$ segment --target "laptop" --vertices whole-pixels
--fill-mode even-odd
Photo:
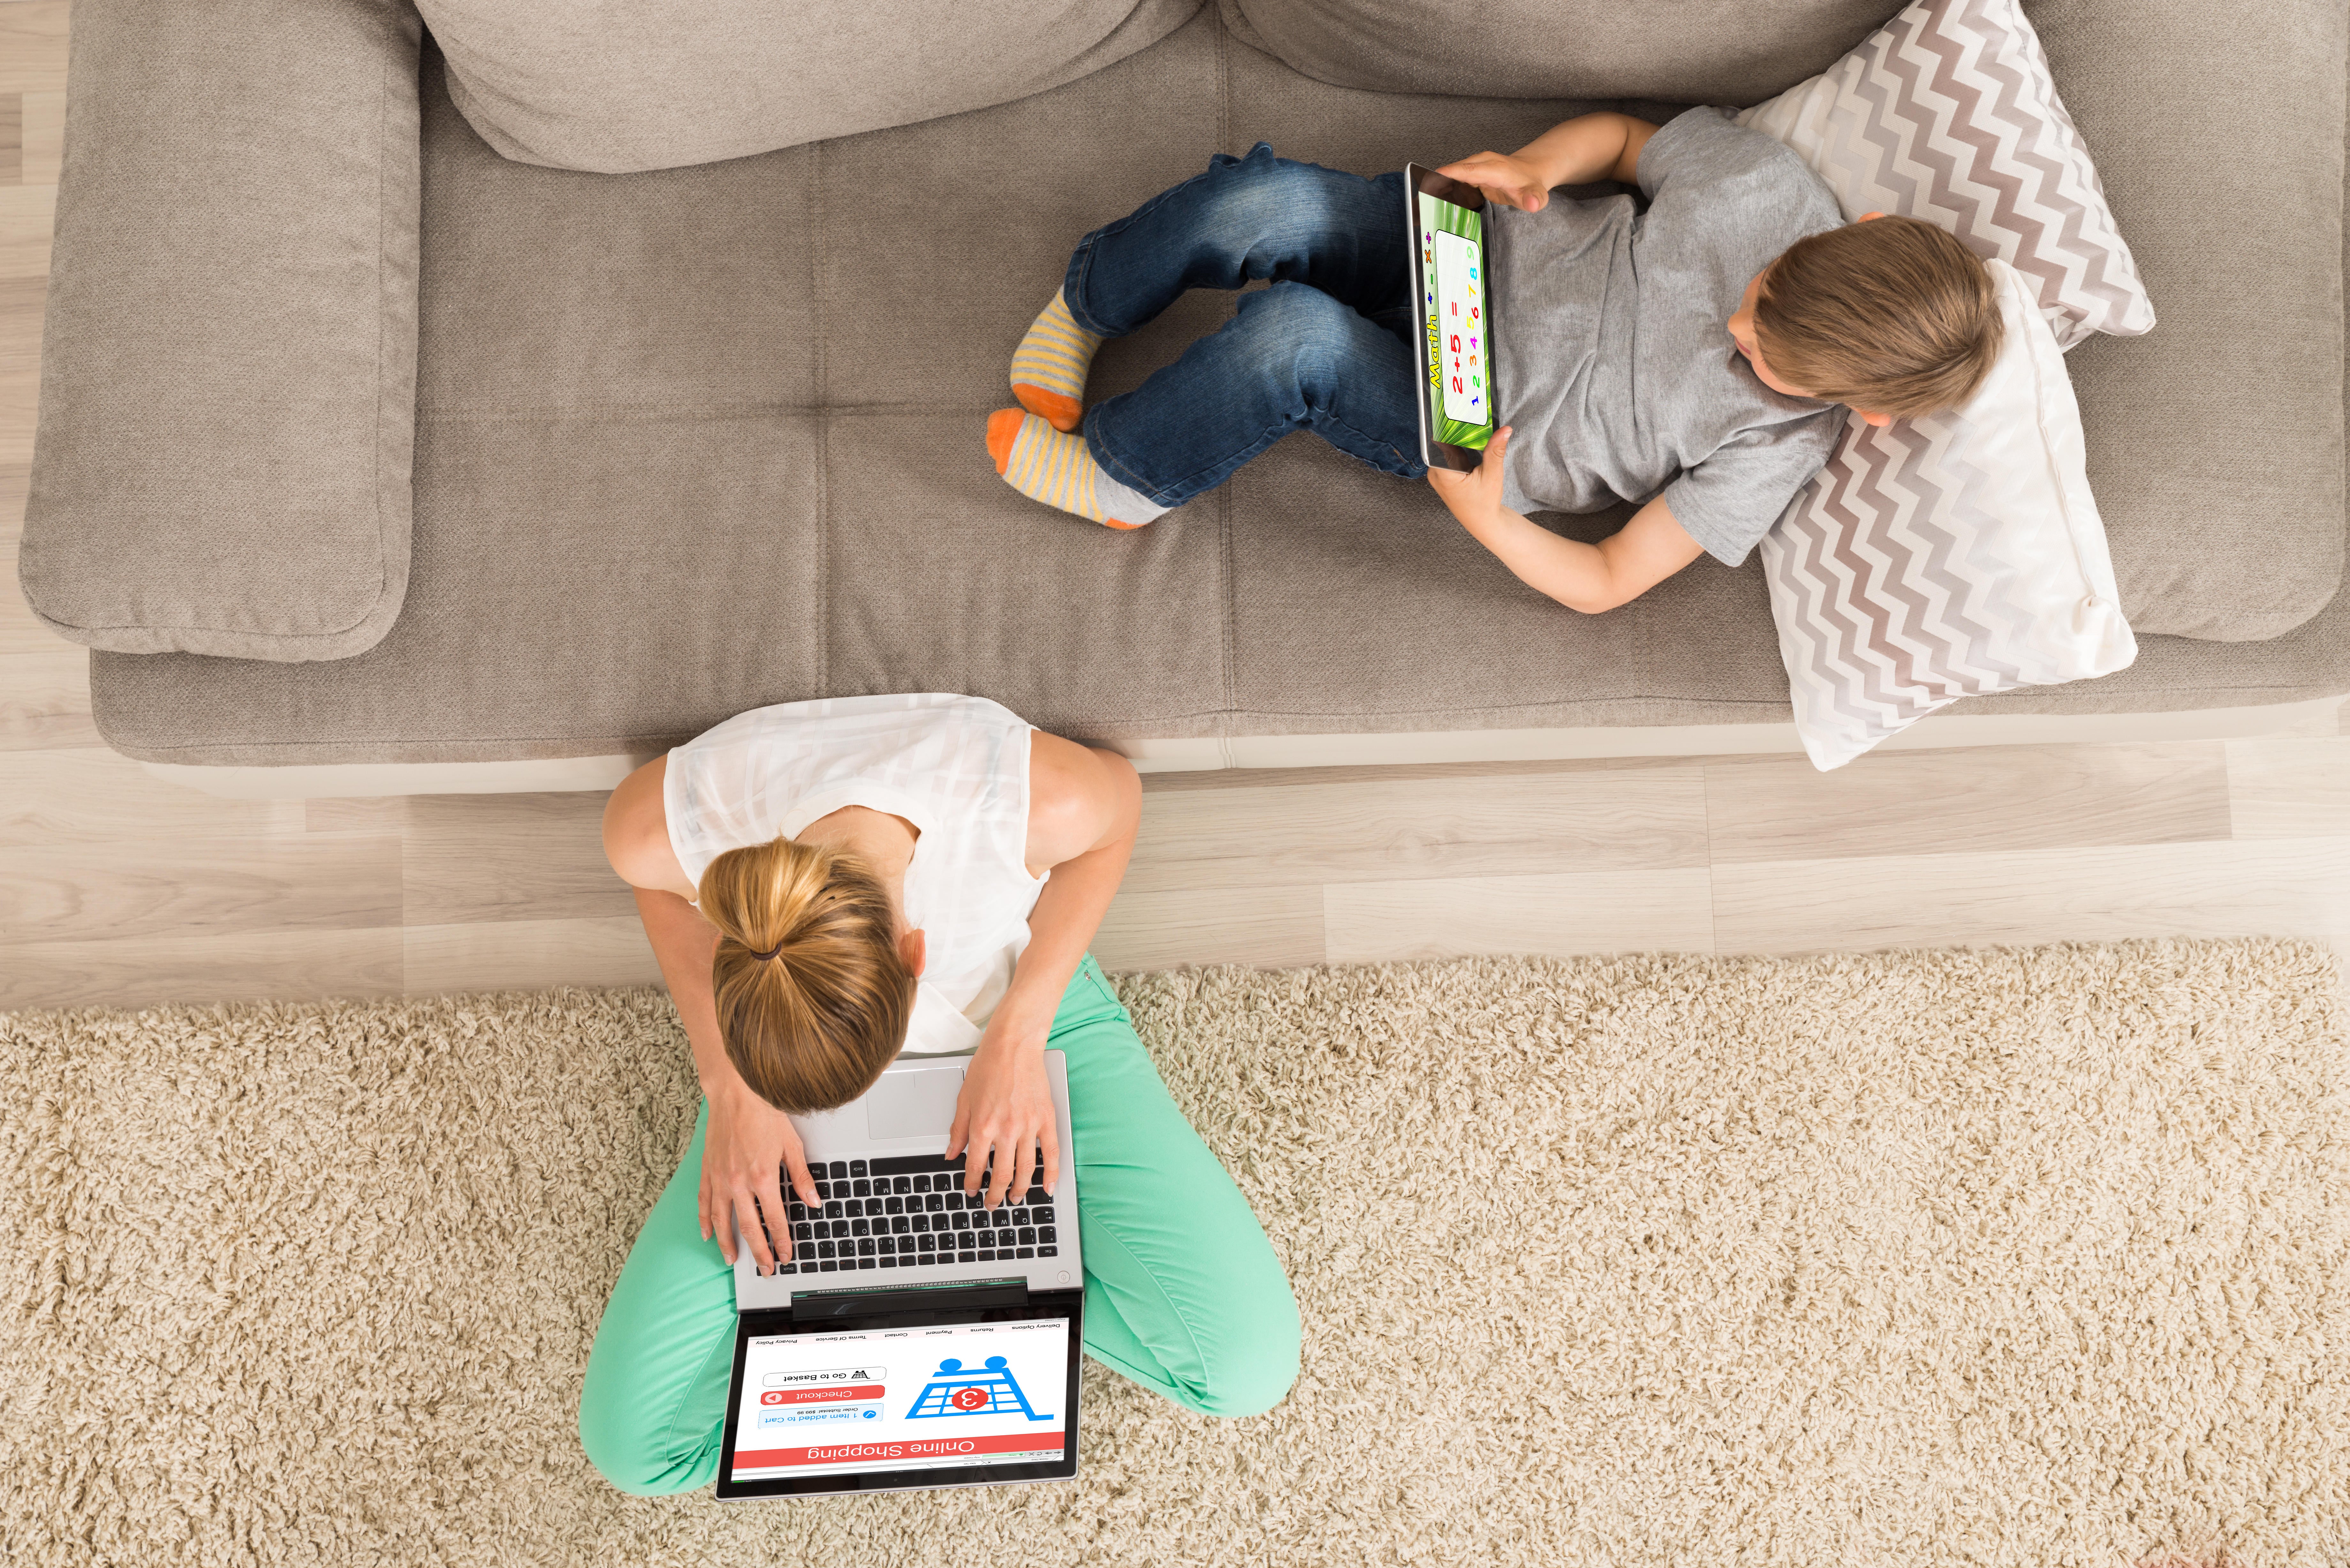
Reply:
[[[1483,192],[1414,164],[1406,164],[1404,201],[1415,296],[1419,302],[1422,330],[1416,335],[1419,376],[1418,404],[1420,455],[1429,467],[1465,472],[1476,469],[1498,425],[1492,349],[1494,329]]]
[[[737,1330],[716,1494],[723,1501],[1068,1480],[1076,1475],[1083,1281],[1065,1054],[1045,1053],[1062,1153],[1055,1186],[1014,1193],[993,1212],[963,1196],[964,1161],[941,1156],[969,1058],[900,1057],[860,1099],[826,1114],[793,1117],[824,1201],[811,1206],[789,1193],[784,1222],[764,1221],[779,1268],[763,1278],[737,1231]]]

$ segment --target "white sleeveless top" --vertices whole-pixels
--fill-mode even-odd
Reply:
[[[928,1054],[972,1049],[1006,989],[1029,937],[1027,920],[1045,881],[1028,875],[1024,858],[1030,801],[1030,725],[994,701],[955,694],[914,694],[823,700],[771,706],[742,713],[668,753],[663,800],[671,845],[694,884],[719,853],[796,835],[816,819],[851,805],[901,816],[920,830],[903,885],[905,921],[925,933],[926,958],[905,1051]]]

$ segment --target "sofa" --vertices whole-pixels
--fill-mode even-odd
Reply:
[[[21,585],[45,623],[88,649],[96,724],[120,753],[221,792],[304,794],[606,786],[629,763],[748,707],[818,696],[934,689],[989,695],[1052,731],[1120,746],[1148,767],[1792,750],[1786,683],[1760,569],[1701,561],[1627,607],[1585,618],[1522,587],[1415,483],[1396,482],[1293,436],[1218,491],[1132,535],[1097,528],[1024,501],[995,476],[982,441],[1013,348],[1084,231],[1260,138],[1285,155],[1367,172],[1516,144],[1574,112],[1756,102],[1830,65],[1897,9],[1888,0],[1103,0],[825,6],[660,0],[622,13],[581,0],[81,0],[75,9],[66,140]],[[2282,0],[2255,11],[2176,0],[2040,0],[2027,5],[2160,317],[2144,338],[2095,338],[2070,353],[2095,487],[2140,656],[2111,677],[1962,702],[1898,738],[1918,744],[2257,732],[2350,692],[2350,596],[2344,595],[2345,10],[2337,0]],[[1097,360],[1096,396],[1133,386],[1232,307],[1197,294]],[[1617,527],[1628,510],[1542,521],[1586,539]],[[1069,35],[1007,50],[1040,16]]]

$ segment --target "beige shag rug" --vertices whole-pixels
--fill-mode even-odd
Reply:
[[[2340,1564],[2350,1561],[2350,1072],[2333,960],[2307,944],[2243,940],[1775,961],[1654,957],[1132,976],[1120,985],[1174,1091],[1255,1203],[1294,1277],[1306,1327],[1304,1376],[1285,1406],[1236,1425],[1195,1418],[1088,1366],[1076,1484],[753,1505],[625,1499],[598,1482],[572,1432],[580,1373],[606,1291],[691,1127],[691,1069],[666,999],[649,991],[0,1017],[0,1236],[7,1237],[0,1352],[0,1559],[13,1564],[1234,1564],[1925,1565]]]

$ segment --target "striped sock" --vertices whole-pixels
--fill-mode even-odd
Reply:
[[[999,474],[1024,495],[1046,504],[1123,530],[1138,529],[1167,511],[1111,477],[1092,457],[1082,436],[1057,431],[1042,418],[1017,409],[1005,409],[990,415],[986,444]]]
[[[1082,417],[1084,390],[1091,358],[1103,337],[1080,327],[1070,313],[1060,290],[1033,323],[1014,354],[1009,377],[1017,402],[1064,432],[1076,431]]]

